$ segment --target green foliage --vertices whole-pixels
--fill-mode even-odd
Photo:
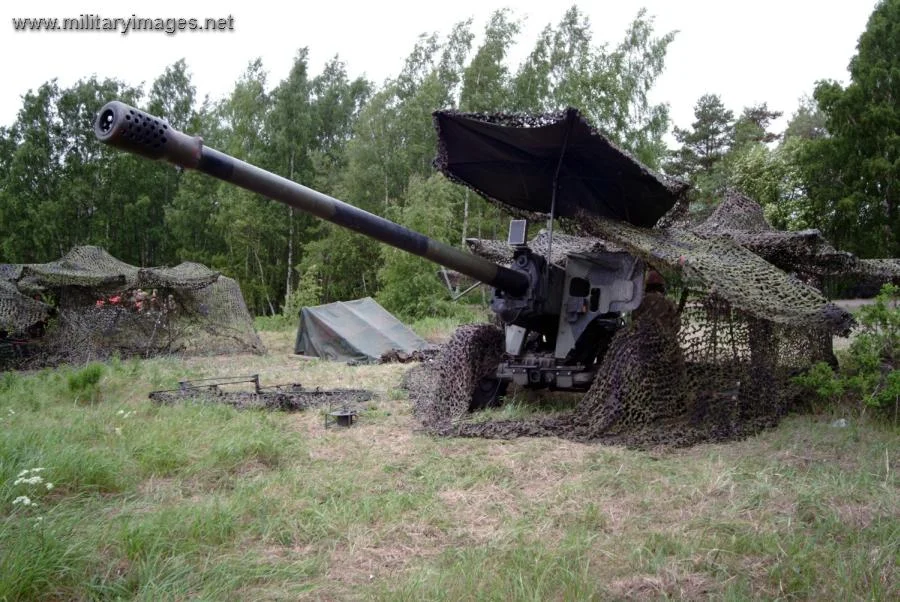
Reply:
[[[812,98],[804,97],[791,119],[778,147],[771,147],[780,135],[769,131],[770,124],[782,114],[764,103],[745,108],[737,120],[717,95],[707,94],[700,98],[695,108],[695,120],[690,129],[675,128],[674,136],[682,146],[675,151],[666,168],[671,173],[691,180],[701,211],[710,211],[728,187],[736,188],[764,205],[767,217],[774,226],[787,229],[818,228],[835,247],[869,258],[900,255],[900,134],[900,40],[900,0],[880,0],[859,40],[857,55],[850,61],[850,84],[845,87],[834,81],[817,82]]]
[[[165,115],[172,127],[182,130],[194,124],[190,123],[194,117],[196,89],[192,83],[184,58],[167,67],[162,75],[153,82],[150,93],[148,110],[157,115]]]
[[[100,393],[100,389],[99,384],[106,371],[105,364],[94,362],[74,371],[68,378],[68,385],[69,391],[75,394],[77,398],[95,401],[99,399]]]
[[[511,75],[505,61],[506,56],[520,31],[520,23],[510,20],[508,10],[501,10],[493,13],[484,31],[484,41],[463,71],[459,105],[463,111],[493,111],[510,106],[512,100]]]
[[[385,308],[404,319],[418,319],[436,312],[436,305],[447,298],[448,292],[441,285],[435,272],[437,268],[430,262],[395,249],[387,249],[383,251],[384,263],[378,274],[380,288],[377,299]]]
[[[691,124],[691,130],[674,127],[673,134],[682,147],[676,152],[674,159],[667,167],[670,173],[687,178],[695,178],[699,175],[710,177],[717,163],[722,160],[732,143],[734,135],[734,112],[727,109],[718,95],[705,94],[697,102],[694,108],[695,121]]]
[[[816,141],[826,137],[825,118],[814,98],[802,98],[783,135],[770,131],[771,124],[783,114],[779,111],[771,110],[766,103],[744,108],[737,118],[724,105],[718,95],[708,94],[700,98],[695,107],[695,120],[690,129],[675,128],[675,136],[682,146],[672,153],[665,169],[670,173],[689,180],[694,186],[693,199],[696,203],[692,208],[700,217],[711,212],[728,189],[736,190],[760,203],[770,224],[777,229],[797,230],[819,226],[823,223],[823,215],[812,196],[828,193],[810,186],[810,169]],[[781,143],[774,144],[781,137]]]
[[[764,144],[749,144],[728,159],[728,179],[729,185],[750,197],[762,205],[767,219],[773,227],[785,230],[798,230],[810,227],[810,223],[815,223],[815,217],[810,212],[809,197],[804,193],[802,173],[798,158],[806,141],[797,137],[786,140],[784,144],[772,149]]]
[[[861,308],[858,317],[862,329],[851,345],[847,370],[850,377],[850,388],[861,395],[866,404],[879,409],[893,411],[896,421],[896,412],[900,403],[900,288],[887,283],[876,298],[875,303]]]
[[[650,104],[647,94],[661,73],[674,32],[657,36],[648,13],[639,10],[618,44],[595,42],[589,22],[575,5],[564,12],[557,26],[544,29],[524,63],[511,66],[508,57],[522,26],[507,9],[492,12],[479,38],[469,18],[454,24],[446,35],[422,34],[394,76],[377,86],[363,77],[352,79],[339,57],[330,58],[318,74],[312,74],[309,48],[299,48],[285,80],[272,83],[261,59],[252,60],[223,100],[199,99],[185,59],[170,65],[144,89],[113,80],[85,79],[66,89],[53,80],[25,94],[16,123],[0,130],[0,262],[36,262],[56,259],[77,244],[97,244],[124,261],[141,266],[170,265],[183,261],[201,262],[238,280],[250,311],[277,317],[297,309],[297,280],[316,268],[316,296],[320,302],[378,295],[404,316],[424,316],[446,301],[437,266],[387,249],[364,236],[336,228],[273,201],[195,173],[181,171],[97,144],[88,125],[100,105],[115,97],[159,115],[175,127],[202,136],[207,145],[379,215],[392,216],[430,232],[437,219],[436,238],[452,244],[464,244],[465,237],[495,237],[506,229],[503,213],[476,194],[449,186],[438,193],[453,196],[436,202],[419,189],[432,175],[437,142],[431,114],[440,108],[473,111],[552,111],[575,105],[611,137],[651,166],[659,162],[668,125],[667,106]],[[454,304],[440,311],[455,313]]]
[[[456,302],[442,302],[435,309],[433,314],[414,321],[409,325],[418,335],[428,340],[446,340],[461,324],[480,323],[489,322],[493,314],[486,306],[470,304],[461,300]]]
[[[2,132],[6,138],[0,148],[0,261],[45,261],[57,258],[73,245],[91,241],[102,244],[125,261],[138,262],[142,251],[152,253],[151,230],[143,234],[123,228],[127,215],[147,191],[153,177],[160,172],[160,166],[98,145],[89,126],[95,110],[110,98],[120,98],[127,102],[137,102],[139,92],[118,81],[90,79],[80,81],[69,88],[61,88],[54,80],[24,95],[22,106],[14,124]]]
[[[900,121],[900,0],[881,0],[876,6],[858,43],[858,51],[849,64],[851,80],[846,89],[836,82],[818,82],[814,95],[826,117],[826,126],[830,135],[814,141],[806,160],[807,176],[827,233],[833,236],[849,250],[872,256],[900,256]]]
[[[431,262],[391,247],[383,247],[382,254],[384,262],[378,273],[379,291],[377,299],[387,309],[407,319],[413,320],[440,313],[436,307],[449,301],[449,292],[438,277],[439,268]],[[398,222],[427,236],[446,243],[456,240],[457,233],[453,226],[454,209],[463,202],[464,192],[440,175],[434,175],[427,179],[415,178],[410,179],[407,207],[396,212]]]
[[[852,404],[862,402],[863,406],[873,408],[896,421],[900,402],[900,287],[886,283],[873,303],[860,309],[858,316],[860,329],[850,346],[848,354],[842,363],[840,371],[836,373],[825,363],[816,364],[808,373],[795,378],[795,382],[816,394],[819,399],[831,403],[843,402]]]
[[[364,296],[373,296],[377,287],[377,271],[381,263],[381,256],[379,252],[379,243],[358,233],[325,223],[315,230],[319,237],[309,242],[304,246],[303,259],[297,269],[302,275],[308,273],[315,266],[324,266],[319,271],[318,285],[321,289],[318,302],[323,303],[358,298]]]
[[[285,304],[285,316],[295,319],[299,314],[300,308],[318,305],[322,295],[322,288],[319,283],[320,275],[320,270],[318,266],[314,264],[305,270],[299,282],[297,289],[289,294]]]
[[[771,123],[782,116],[783,112],[770,110],[765,102],[758,105],[746,107],[734,124],[733,145],[735,149],[741,149],[746,146],[760,143],[767,144],[779,139],[780,135],[769,131]]]
[[[818,362],[803,374],[794,377],[794,382],[817,396],[818,400],[831,403],[841,399],[845,393],[846,387],[844,379],[826,362]]]
[[[783,140],[787,141],[791,139],[812,140],[821,138],[827,135],[825,116],[814,99],[808,96],[804,96],[800,100],[799,106],[792,116],[783,135]]]
[[[612,49],[594,43],[590,22],[575,5],[566,12],[556,27],[547,26],[540,35],[532,51],[520,68],[513,81],[513,109],[538,112],[556,110],[570,106],[579,107],[595,125],[651,167],[656,167],[664,155],[665,147],[662,138],[668,128],[668,108],[664,105],[651,105],[647,94],[663,70],[669,45],[674,41],[676,33],[672,31],[656,38],[652,20],[642,8],[629,25],[621,42]]]
[[[294,330],[298,327],[300,311],[303,307],[314,306],[321,302],[322,294],[322,288],[319,283],[320,277],[320,271],[317,265],[311,265],[303,274],[295,289],[288,294],[282,307],[281,313],[268,316],[257,316],[254,321],[256,330],[269,331],[287,331]]]
[[[885,284],[873,304],[864,306],[859,310],[858,319],[863,328],[860,339],[870,339],[874,349],[880,358],[889,363],[896,364],[900,361],[900,287],[890,284]]]

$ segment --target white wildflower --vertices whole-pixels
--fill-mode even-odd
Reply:
[[[120,436],[122,435],[122,429],[118,427],[115,428],[115,433]]]
[[[43,483],[43,478],[38,475],[34,475],[29,477],[20,477],[14,481],[14,485],[24,484],[33,485],[37,485]]]
[[[19,496],[13,500],[13,505],[18,505],[20,504],[24,506],[29,506],[34,505],[32,501],[29,497],[25,496]]]
[[[39,516],[35,518],[33,526],[35,528],[39,527],[40,525],[43,521],[43,516]]]
[[[125,411],[121,409],[117,412],[117,415],[121,415],[120,416],[125,414]]]
[[[39,473],[45,470],[45,468],[41,467],[37,467],[39,468],[26,469],[21,471],[18,475],[18,477],[23,477],[29,474],[33,474]]]
[[[15,411],[13,409],[9,408],[8,411],[8,413],[10,416],[15,415]]]
[[[49,491],[53,489],[54,488],[54,484],[52,482],[48,482],[47,484],[46,482],[46,489]]]

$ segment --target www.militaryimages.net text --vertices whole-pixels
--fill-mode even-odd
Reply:
[[[49,32],[86,31],[97,32],[117,32],[123,35],[135,32],[159,32],[171,35],[181,32],[235,31],[234,16],[202,18],[181,18],[177,17],[157,18],[140,17],[134,14],[127,18],[117,17],[110,18],[92,13],[69,18],[47,17],[33,17],[11,18],[14,31]]]

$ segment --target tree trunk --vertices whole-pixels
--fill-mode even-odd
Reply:
[[[286,276],[285,303],[292,293],[292,277],[293,255],[294,230],[293,215],[293,208],[288,206],[288,221],[289,227],[288,250],[286,272]],[[291,151],[289,166],[289,179],[294,181],[294,163],[295,151],[293,148]]]
[[[266,301],[270,309],[270,313],[273,317],[276,313],[273,304],[269,295],[268,288],[266,284],[264,272],[262,264],[258,254],[258,250],[254,249],[254,253],[259,271],[262,287],[265,295]]]
[[[464,212],[463,217],[462,230],[461,247],[465,249],[466,242],[468,221],[469,211],[469,192],[470,191],[466,190],[464,200]]]
[[[888,226],[892,229],[891,235],[893,240],[889,241],[889,248],[886,249],[888,257],[897,257],[900,253],[900,222],[900,216],[898,216],[898,200],[894,194],[894,186],[889,181],[885,189],[885,196],[887,207]]]
[[[479,215],[477,236],[480,240],[482,237],[482,226],[484,219],[484,207],[481,203],[479,210]],[[485,288],[484,286],[480,286],[481,295],[482,299],[482,305],[487,303]]]

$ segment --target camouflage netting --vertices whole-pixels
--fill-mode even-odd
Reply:
[[[444,435],[508,437],[523,435],[550,435],[640,446],[660,444],[681,445],[743,437],[775,423],[797,402],[791,378],[819,361],[837,362],[831,350],[834,335],[847,336],[854,323],[851,315],[822,297],[822,278],[836,276],[898,281],[900,265],[896,260],[862,260],[833,248],[818,231],[778,232],[767,223],[761,206],[744,196],[730,191],[712,215],[701,223],[691,223],[686,184],[651,171],[594,130],[577,111],[538,115],[435,113],[440,148],[434,165],[449,178],[472,189],[503,210],[534,220],[545,221],[555,198],[554,211],[567,234],[554,234],[551,262],[563,268],[567,254],[623,250],[643,260],[666,279],[669,294],[651,291],[610,343],[592,385],[571,413],[530,420],[478,422],[467,400],[482,398],[503,352],[503,332],[494,325],[470,325],[458,330],[435,363],[411,371],[407,380],[417,417],[429,432]],[[474,253],[508,266],[512,251],[502,243],[473,239],[466,242]],[[547,257],[550,235],[544,231],[529,243],[534,252]]]
[[[221,403],[240,409],[261,409],[290,412],[322,407],[327,408],[349,407],[371,400],[374,396],[371,391],[359,389],[309,390],[299,385],[281,385],[270,387],[265,387],[258,391],[225,391],[216,386],[166,391],[155,391],[148,394],[151,400],[162,405],[172,405],[189,401]]]
[[[51,309],[49,306],[39,301],[26,296],[19,292],[14,283],[8,281],[0,280],[0,330],[10,333],[19,333],[27,331],[33,325],[48,319]]]
[[[541,230],[527,245],[535,253],[546,258],[549,246],[550,262],[561,267],[565,266],[567,254],[572,253],[618,252],[624,250],[618,245],[596,238],[580,237],[558,233],[553,234],[551,243],[550,236],[546,230]],[[514,249],[504,241],[469,238],[465,242],[472,252],[491,261],[507,266],[512,263]]]
[[[820,231],[812,229],[794,232],[778,231],[771,227],[765,219],[762,207],[750,198],[730,190],[722,202],[708,219],[691,229],[701,235],[727,237],[785,271],[799,274],[807,280],[818,281],[821,277],[834,276],[848,276],[900,283],[900,259],[859,259],[850,253],[836,250],[822,235]]]
[[[0,269],[0,327],[7,335],[28,338],[35,346],[28,366],[104,359],[113,355],[146,357],[174,353],[201,354],[264,351],[237,283],[202,265],[188,262],[169,268],[158,267],[140,268],[122,262],[98,247],[75,247],[60,260],[43,264],[4,265]]]
[[[863,259],[857,260],[857,270],[860,276],[872,279],[878,282],[891,282],[895,284],[900,284],[900,259],[882,258],[880,259]]]
[[[776,230],[769,225],[759,204],[743,195],[730,191],[709,218],[698,224],[692,224],[686,216],[686,198],[661,220],[654,232],[669,230],[692,233],[705,238],[726,238],[788,273],[798,276],[805,282],[819,283],[823,276],[846,276],[900,284],[900,258],[860,259],[850,253],[836,250],[822,235],[820,231],[814,229],[790,232]],[[555,232],[552,238],[552,262],[563,267],[568,253],[616,252],[624,249],[605,236],[605,229],[596,227],[595,220],[588,219],[566,222],[569,229],[580,233],[580,236]],[[471,238],[466,241],[471,252],[507,266],[512,262],[513,249],[503,241]],[[545,229],[529,242],[529,247],[539,255],[546,256],[549,238]]]
[[[502,331],[488,324],[460,328],[434,365],[418,367],[406,378],[417,416],[427,431],[440,435],[502,437],[547,435],[639,447],[661,445],[676,446],[746,437],[774,425],[798,403],[798,393],[790,378],[819,361],[835,362],[831,349],[833,336],[847,336],[855,324],[850,314],[828,301],[801,276],[866,271],[889,281],[896,276],[897,260],[859,260],[831,248],[817,232],[787,233],[771,230],[757,204],[739,195],[731,195],[705,223],[694,225],[669,217],[666,228],[642,229],[619,221],[584,217],[576,223],[582,236],[554,236],[554,263],[564,261],[557,251],[578,252],[617,248],[641,258],[667,278],[668,295],[651,292],[614,338],[591,387],[571,412],[525,420],[479,421],[460,400],[470,398],[473,383],[490,374],[503,349]],[[508,252],[490,241],[469,241],[474,251],[507,264]]]

